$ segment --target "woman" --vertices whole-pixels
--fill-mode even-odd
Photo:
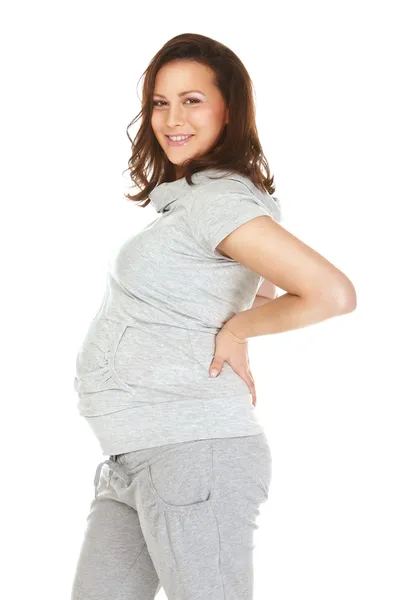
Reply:
[[[354,310],[357,301],[353,285],[341,271],[278,224],[282,221],[281,209],[256,130],[250,77],[238,57],[227,47],[203,35],[185,34],[173,38],[158,52],[146,70],[142,104],[142,122],[132,146],[129,175],[142,191],[129,200],[151,202],[159,217],[123,244],[109,271],[105,296],[78,353],[75,383],[80,414],[85,417],[108,459],[98,465],[94,481],[95,490],[73,585],[72,600],[153,599],[162,585],[169,600],[200,598],[250,600],[253,596],[253,537],[259,505],[267,500],[271,474],[271,455],[266,436],[255,414],[256,392],[248,360],[248,338],[303,327]],[[275,299],[276,285],[288,292]],[[256,300],[258,292],[272,300]]]

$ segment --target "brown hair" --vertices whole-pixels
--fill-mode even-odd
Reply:
[[[255,122],[255,107],[252,82],[246,68],[236,54],[225,45],[211,38],[199,34],[185,33],[171,38],[156,54],[143,74],[145,76],[142,94],[142,109],[127,127],[127,134],[131,144],[132,154],[128,162],[130,174],[130,178],[141,191],[135,195],[123,194],[130,200],[137,201],[146,200],[142,207],[146,206],[150,202],[148,195],[157,184],[175,180],[175,166],[168,159],[153,132],[151,124],[153,105],[153,97],[156,74],[163,65],[172,61],[190,61],[209,66],[215,73],[214,83],[220,91],[229,110],[229,120],[216,143],[205,155],[184,161],[184,176],[189,185],[193,185],[191,177],[194,173],[210,168],[222,169],[249,177],[260,190],[269,192],[271,196],[275,192],[274,179],[270,174],[268,162],[263,153]],[[129,136],[128,128],[142,116],[142,121],[134,140]],[[265,168],[267,176],[262,175],[261,167]],[[151,167],[150,181],[146,176]]]

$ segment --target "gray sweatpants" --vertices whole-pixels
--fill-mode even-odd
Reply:
[[[192,441],[165,445],[112,456],[98,465],[94,481],[94,492],[73,584],[71,600],[153,600],[162,585],[168,600],[253,600],[253,550],[255,546],[253,537],[260,504],[267,500],[271,474],[271,454],[265,433],[255,435]]]

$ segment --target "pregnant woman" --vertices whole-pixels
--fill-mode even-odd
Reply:
[[[133,142],[129,172],[140,193],[126,198],[154,207],[158,217],[124,243],[111,263],[104,297],[77,354],[74,387],[79,398],[78,409],[98,441],[105,459],[97,467],[94,477],[94,492],[72,588],[72,600],[153,600],[162,586],[169,600],[251,600],[253,596],[253,536],[260,504],[267,500],[271,475],[271,451],[256,412],[256,391],[248,359],[248,338],[285,332],[353,311],[357,298],[351,281],[327,260],[282,227],[282,210],[257,133],[251,80],[241,60],[226,46],[200,34],[182,34],[168,41],[153,58],[145,73],[140,127]],[[276,286],[287,292],[276,298]]]

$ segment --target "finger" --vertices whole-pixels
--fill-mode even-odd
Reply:
[[[256,393],[254,380],[252,376],[251,372],[245,371],[241,376],[248,386],[250,391],[252,395],[252,403],[255,407],[257,402],[256,397]]]
[[[222,368],[224,361],[225,360],[220,357],[216,356],[217,357],[214,357],[212,362],[210,366],[209,373],[211,377],[216,377],[220,372]]]

